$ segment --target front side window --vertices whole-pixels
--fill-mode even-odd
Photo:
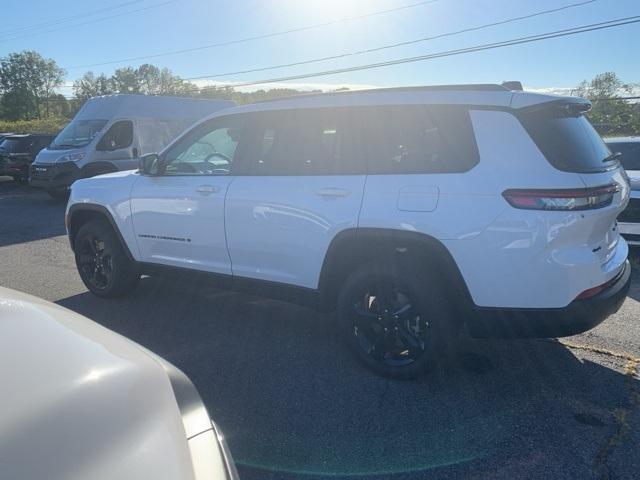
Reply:
[[[240,117],[228,117],[230,118],[217,119],[197,127],[183,138],[166,153],[164,161],[166,175],[230,175],[239,144],[244,131],[245,119]]]
[[[359,164],[360,156],[352,133],[354,129],[354,116],[352,111],[347,109],[303,109],[264,113],[257,116],[256,125],[252,135],[254,147],[249,157],[249,174],[254,175],[272,175],[276,176],[299,175],[327,175],[364,173],[364,169]]]
[[[475,138],[467,109],[453,106],[381,106],[379,107],[363,107],[360,111],[361,121],[366,148],[369,174],[409,174],[465,172],[478,163],[479,159]]]
[[[67,125],[55,138],[49,148],[57,150],[82,147],[87,145],[93,140],[97,133],[103,129],[108,120],[95,119],[97,120],[76,120]]]
[[[125,148],[130,147],[133,141],[133,123],[129,120],[122,120],[114,123],[104,135],[95,149],[102,151],[112,151]]]

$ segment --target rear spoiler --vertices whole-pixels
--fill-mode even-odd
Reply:
[[[563,97],[536,104],[527,106],[519,109],[516,111],[523,113],[530,113],[546,111],[553,111],[561,115],[570,116],[579,116],[591,110],[592,106],[591,102],[586,99],[578,97]]]

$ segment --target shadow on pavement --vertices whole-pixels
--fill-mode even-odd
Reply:
[[[623,373],[625,360],[613,356],[600,359],[594,352],[571,350],[554,341],[468,341],[458,362],[438,368],[419,381],[399,382],[377,377],[360,366],[341,345],[331,317],[296,306],[193,284],[144,277],[138,289],[125,299],[101,300],[85,292],[58,302],[142,344],[180,367],[195,382],[213,418],[224,430],[243,479],[346,478],[376,478],[600,478],[604,471],[613,478],[631,478],[640,468],[636,439],[620,421],[620,412],[628,412],[627,421],[633,417],[632,389],[639,390],[637,379]],[[611,442],[621,444],[610,451],[605,447]],[[615,455],[625,457],[611,464]]]
[[[7,180],[8,177],[0,177],[0,247],[10,245],[53,237],[65,234],[64,217],[66,202],[56,201],[50,198],[46,192],[23,185],[18,184],[12,180]]]

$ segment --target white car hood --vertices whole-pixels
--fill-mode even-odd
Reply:
[[[188,437],[184,420],[168,375],[160,359],[136,344],[67,309],[27,295],[0,288],[0,377],[2,381],[2,394],[0,402],[0,479],[38,479],[91,480],[193,479],[195,475]],[[212,478],[225,478],[220,451],[213,449]]]

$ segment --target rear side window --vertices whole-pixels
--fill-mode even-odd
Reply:
[[[608,144],[610,150],[615,153],[619,152],[621,155],[619,159],[623,166],[627,170],[640,170],[640,142],[631,142],[627,143],[617,142]]]
[[[361,122],[369,174],[403,174],[452,173],[468,171],[479,162],[479,155],[467,108],[452,106],[382,106],[360,108],[360,121]]]
[[[520,120],[530,136],[549,162],[557,169],[570,172],[583,173],[603,171],[617,163],[613,160],[606,163],[605,159],[609,158],[611,153],[599,135],[584,116],[572,114],[566,108],[558,107],[549,107],[534,111],[519,114]]]
[[[249,175],[272,175],[276,176],[297,175],[363,174],[365,169],[362,164],[362,157],[358,149],[354,133],[354,112],[349,109],[301,109],[297,110],[270,112],[256,115],[252,128],[251,141],[252,148],[248,155]]]

